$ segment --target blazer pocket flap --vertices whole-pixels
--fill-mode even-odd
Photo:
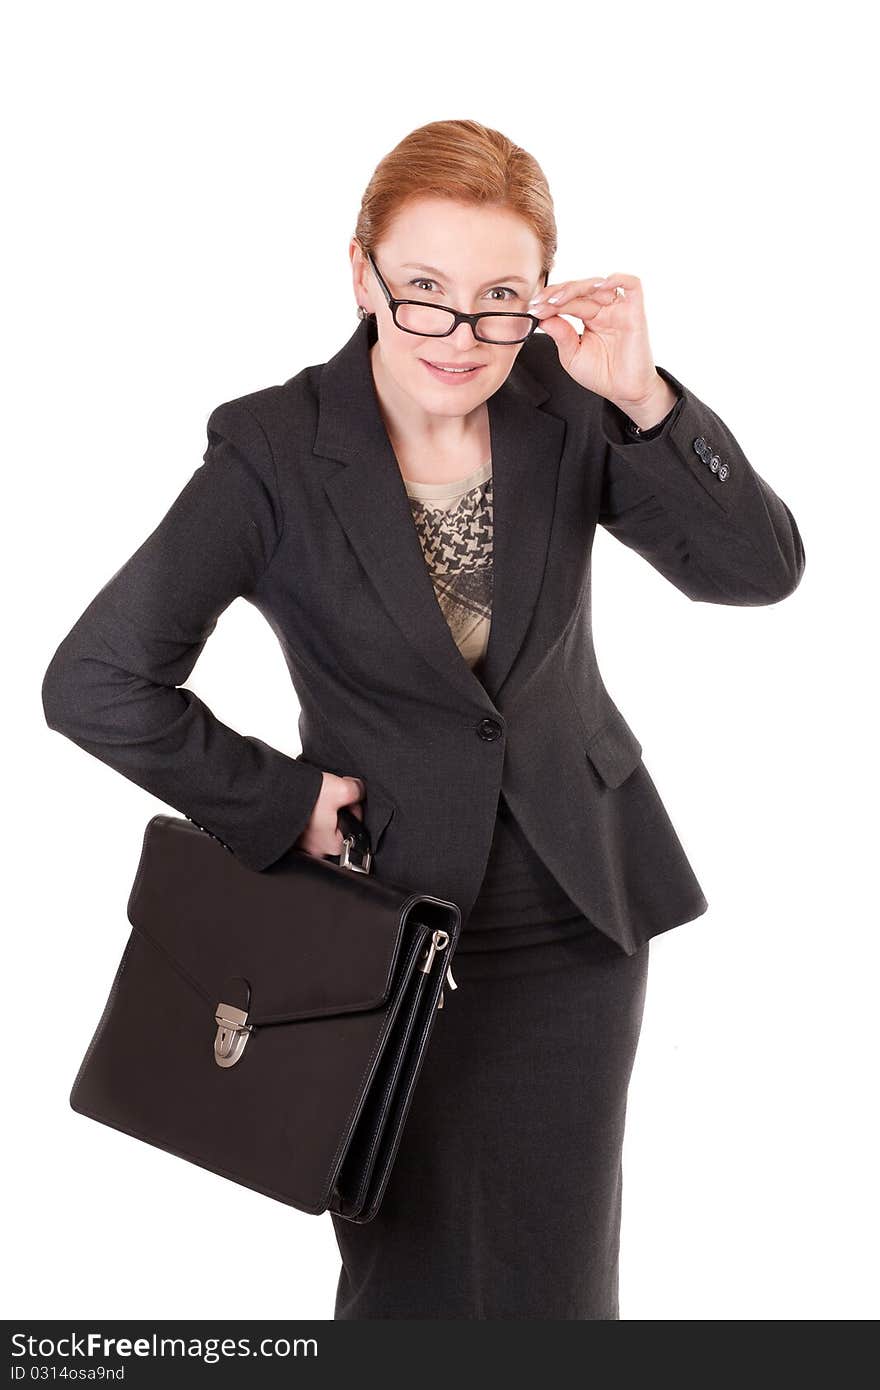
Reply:
[[[618,786],[638,767],[642,754],[642,746],[619,711],[615,710],[587,741],[585,749],[587,757],[604,783],[612,789]]]

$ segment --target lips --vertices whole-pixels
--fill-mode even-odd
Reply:
[[[476,369],[484,364],[478,363],[473,364],[456,362],[442,362],[425,359],[432,365],[439,368],[464,369]]]
[[[433,363],[426,359],[420,359],[435,380],[442,381],[451,384],[468,382],[482,369],[484,364],[449,364],[452,370],[446,370],[440,365]]]

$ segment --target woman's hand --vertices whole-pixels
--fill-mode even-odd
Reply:
[[[610,400],[645,430],[665,417],[678,397],[656,370],[650,346],[641,283],[637,277],[619,272],[602,280],[592,279],[575,280],[546,285],[529,304],[528,311],[539,317],[542,330],[555,340],[561,364],[578,384]],[[561,316],[563,312],[583,321],[584,329],[581,334]]]
[[[293,846],[317,857],[328,855],[339,856],[342,851],[343,835],[337,824],[338,809],[342,806],[351,806],[353,814],[363,821],[363,808],[358,804],[366,794],[366,788],[362,779],[354,776],[340,776],[324,771],[322,787],[307,825]]]

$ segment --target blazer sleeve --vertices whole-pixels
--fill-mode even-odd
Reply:
[[[677,394],[677,402],[664,420],[648,431],[639,432],[625,414],[608,400],[602,400],[600,419],[605,443],[604,466],[599,522],[618,539],[637,552],[693,601],[743,606],[770,605],[790,595],[799,583],[805,568],[805,548],[791,509],[753,468],[726,423],[665,368],[656,368]]]
[[[250,600],[277,549],[284,523],[271,447],[258,420],[245,406],[229,401],[214,410],[207,421],[208,445],[202,461],[153,532],[99,591],[55,651],[42,682],[42,704],[48,725],[224,842],[246,867],[261,871],[290,849],[307,824],[322,786],[323,770],[223,724],[193,691],[183,686],[223,611],[238,595]]]

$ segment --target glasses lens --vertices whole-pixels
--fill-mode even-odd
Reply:
[[[448,309],[428,304],[403,303],[397,306],[397,322],[400,327],[416,334],[427,336],[442,336],[448,334],[454,322],[454,316]],[[509,344],[523,341],[532,332],[533,322],[531,316],[514,314],[488,314],[478,319],[476,336],[481,340],[499,344]]]
[[[509,314],[511,315],[487,315],[480,318],[477,325],[477,335],[480,339],[499,344],[507,344],[523,341],[531,333],[533,326],[533,319],[527,315]]]
[[[454,314],[439,306],[405,303],[397,306],[397,324],[402,328],[421,335],[429,336],[444,335],[448,333],[454,321]]]

